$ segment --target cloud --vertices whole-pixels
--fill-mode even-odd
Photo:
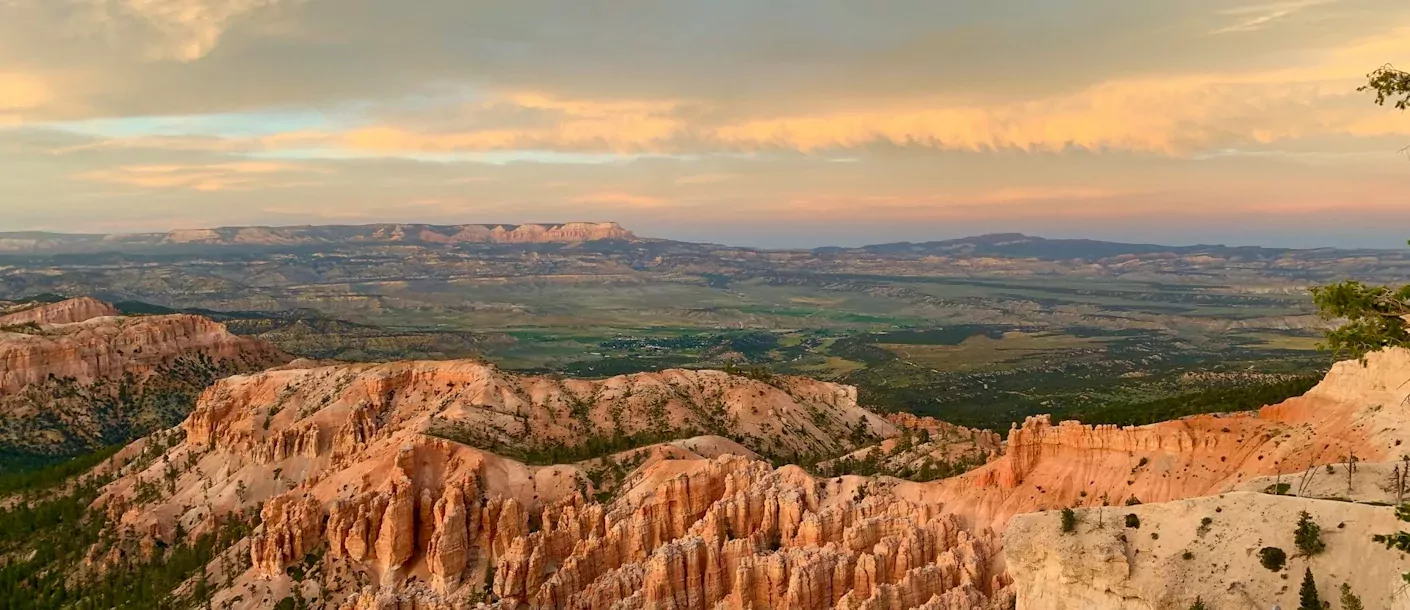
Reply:
[[[1227,9],[1219,13],[1223,15],[1237,18],[1237,23],[1214,30],[1210,34],[1220,34],[1249,32],[1262,29],[1274,23],[1304,11],[1309,8],[1332,3],[1337,0],[1291,0],[1293,1],[1267,3]]]
[[[581,204],[590,204],[611,207],[644,208],[654,208],[665,204],[666,200],[661,198],[617,191],[604,191],[585,194],[571,198],[569,202]]]
[[[705,173],[679,177],[673,181],[678,185],[689,185],[714,184],[728,181],[739,177],[733,174],[719,173]]]
[[[294,176],[322,172],[318,169],[282,163],[264,162],[231,162],[225,163],[194,165],[146,165],[124,166],[85,172],[74,176],[80,180],[105,183],[148,189],[187,189],[197,191],[249,190],[259,188],[284,187],[302,183],[288,180]]]
[[[53,100],[54,93],[49,84],[41,78],[29,74],[3,71],[3,65],[0,65],[0,126],[21,123],[28,112],[32,112]]]
[[[75,18],[81,24],[110,36],[142,36],[143,59],[189,62],[203,58],[216,47],[227,30],[261,12],[295,0],[87,0],[87,11],[77,7]]]
[[[896,220],[1072,218],[1158,218],[1197,212],[1221,218],[1250,209],[1289,210],[1342,205],[1351,224],[1358,210],[1379,210],[1403,191],[1405,165],[1395,154],[1410,134],[1410,116],[1377,108],[1354,90],[1368,70],[1410,54],[1410,5],[1401,0],[1184,0],[1177,2],[887,0],[875,3],[820,3],[810,0],[686,0],[662,3],[599,0],[417,1],[415,12],[392,0],[0,0],[0,168],[0,225],[18,227],[104,221],[258,223],[280,209],[288,222],[333,218],[525,221],[600,211],[623,219],[690,226],[707,217],[722,227],[747,212],[786,222],[858,222],[869,213]]]

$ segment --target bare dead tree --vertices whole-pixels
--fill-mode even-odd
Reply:
[[[1347,499],[1352,499],[1353,481],[1353,476],[1356,470],[1356,465],[1358,461],[1353,451],[1349,450],[1347,464]]]

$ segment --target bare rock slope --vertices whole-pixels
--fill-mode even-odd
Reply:
[[[1063,534],[1058,513],[1050,512],[1015,516],[1004,537],[1004,553],[1010,576],[1014,579],[1018,605],[1022,610],[1146,610],[1152,608],[1188,609],[1198,596],[1209,608],[1298,608],[1299,585],[1305,569],[1311,569],[1323,599],[1337,599],[1337,589],[1345,582],[1367,608],[1410,609],[1399,574],[1410,572],[1410,556],[1388,550],[1371,537],[1402,529],[1390,507],[1247,492],[1236,492],[1157,504],[1080,511],[1076,532]],[[1294,543],[1294,528],[1304,510],[1323,528],[1327,551],[1310,557],[1299,554]],[[1286,567],[1275,571],[1261,565],[1259,553],[1264,548],[1278,548],[1288,556]]]
[[[1350,456],[1367,463],[1397,461],[1410,442],[1410,350],[1396,349],[1369,354],[1366,365],[1353,361],[1337,363],[1322,382],[1304,395],[1254,412],[1204,415],[1139,427],[1086,426],[1074,421],[1053,424],[1047,416],[1033,417],[1010,430],[1003,457],[966,474],[931,485],[907,485],[901,491],[909,497],[944,502],[952,510],[973,517],[977,522],[1000,528],[1014,515],[1072,506],[1120,505],[1128,501],[1159,502],[1215,494],[1242,488],[1247,481],[1281,477],[1295,486],[1295,478],[1310,469],[1348,461]]]

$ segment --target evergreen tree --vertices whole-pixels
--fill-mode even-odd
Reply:
[[[1070,508],[1064,508],[1061,512],[1061,525],[1063,533],[1072,533],[1076,531],[1077,521],[1077,517],[1074,510]]]
[[[1305,556],[1312,556],[1320,553],[1325,550],[1325,544],[1320,537],[1320,526],[1314,521],[1308,512],[1302,510],[1295,533],[1295,543],[1300,552]]]
[[[1322,606],[1311,570],[1307,567],[1301,586],[1299,595],[1300,599],[1299,610],[1322,610]]]
[[[1342,610],[1363,610],[1363,606],[1360,598],[1353,593],[1348,583],[1343,583],[1340,589]]]

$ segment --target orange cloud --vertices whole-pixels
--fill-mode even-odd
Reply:
[[[201,191],[243,190],[292,185],[286,180],[269,180],[273,177],[324,171],[313,168],[284,163],[270,162],[233,162],[227,163],[188,165],[144,165],[124,166],[81,173],[75,176],[79,180],[153,189],[183,189]]]
[[[719,173],[710,173],[685,176],[676,179],[674,184],[681,185],[711,184],[725,182],[737,178],[735,174]]]
[[[54,93],[50,85],[44,80],[34,75],[9,72],[0,72],[0,125],[20,123],[27,112],[35,110],[54,101]]]
[[[661,198],[616,191],[607,191],[591,193],[572,198],[571,202],[576,203],[623,207],[642,208],[658,207],[665,204],[666,200]]]

